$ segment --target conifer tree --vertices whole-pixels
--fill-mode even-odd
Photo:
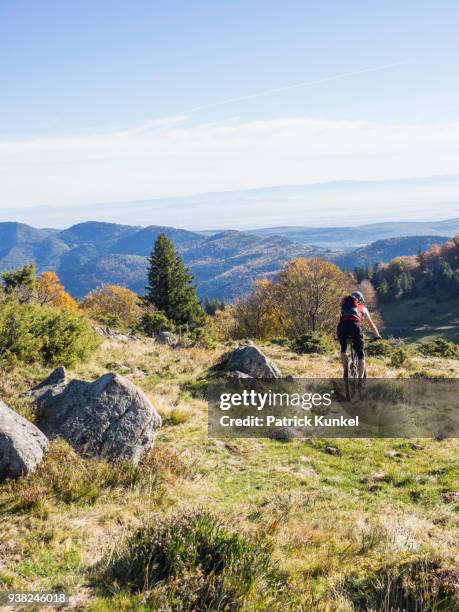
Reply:
[[[178,325],[188,325],[192,331],[204,325],[205,315],[197,296],[195,287],[192,283],[194,278],[189,270],[183,263],[181,258],[176,252],[172,243],[164,234],[160,234],[156,240],[148,261],[148,284],[146,288],[145,300],[164,313],[169,319]]]

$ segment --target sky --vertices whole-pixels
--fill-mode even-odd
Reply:
[[[182,0],[91,0],[0,0],[0,221],[16,213],[39,226],[41,207],[74,211],[79,207],[97,219],[99,203],[151,200],[149,218],[155,215],[154,199],[282,185],[298,185],[340,180],[374,180],[459,174],[459,55],[457,31],[459,4],[456,0],[420,1],[375,1],[235,0],[229,1]],[[217,211],[211,202],[206,210],[200,207],[203,228]]]

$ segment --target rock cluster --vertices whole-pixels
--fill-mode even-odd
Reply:
[[[46,379],[29,392],[38,409],[37,427],[0,401],[0,479],[15,478],[31,473],[42,460],[48,445],[48,438],[62,437],[78,452],[84,456],[104,459],[112,462],[125,461],[137,464],[148,451],[153,443],[156,431],[161,425],[161,418],[145,394],[130,381],[116,374],[108,373],[93,382],[78,380],[68,381],[65,368],[59,367]]]

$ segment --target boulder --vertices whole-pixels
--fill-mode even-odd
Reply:
[[[30,392],[39,408],[38,427],[49,437],[61,436],[78,452],[87,457],[103,458],[109,461],[129,461],[136,465],[153,444],[156,429],[161,426],[161,418],[145,394],[129,380],[113,373],[106,374],[93,382],[74,380],[68,382],[64,367],[59,369]]]
[[[48,445],[47,437],[30,422],[8,407],[4,402],[0,400],[0,481],[9,478],[16,478],[32,472],[41,461]]]
[[[226,369],[230,371],[235,371],[240,372],[254,378],[263,378],[267,379],[276,378],[281,378],[281,373],[277,366],[256,346],[251,344],[249,345],[241,346],[237,348],[230,353],[226,362]]]
[[[175,340],[175,336],[172,332],[168,331],[160,331],[158,335],[158,340],[163,343],[168,344],[173,344]]]

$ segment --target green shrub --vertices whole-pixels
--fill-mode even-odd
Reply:
[[[71,365],[77,361],[85,361],[99,345],[99,341],[93,329],[89,320],[78,312],[64,309],[60,310],[41,306],[32,303],[20,304],[13,302],[9,302],[0,306],[0,361],[3,365],[8,366],[18,363],[28,363],[37,362],[51,366],[59,364]]]
[[[166,331],[175,332],[175,326],[173,322],[169,320],[163,312],[159,311],[155,311],[153,312],[148,312],[143,315],[140,322],[140,327],[143,332],[148,336],[152,337],[162,331]]]
[[[446,358],[450,358],[459,359],[459,344],[452,342],[440,337],[436,337],[422,344],[420,348],[421,353],[427,356],[434,356]]]
[[[390,357],[390,365],[393,367],[398,368],[409,365],[410,361],[409,359],[410,355],[409,351],[406,346],[401,345],[400,347],[394,348]]]
[[[271,556],[271,546],[230,530],[223,526],[216,517],[206,511],[186,511],[178,515],[146,524],[138,529],[112,554],[102,566],[99,577],[109,590],[120,587],[135,592],[150,590],[150,603],[153,609],[211,610],[236,610],[249,603],[256,601],[259,606],[280,598],[287,585]]]
[[[386,358],[391,358],[394,352],[394,347],[386,340],[380,340],[376,342],[370,342],[366,343],[366,352],[368,356]]]
[[[316,332],[309,332],[297,338],[293,341],[293,349],[297,352],[303,354],[308,354],[313,353],[323,355],[330,354],[335,348],[335,344],[331,336],[322,332]]]

